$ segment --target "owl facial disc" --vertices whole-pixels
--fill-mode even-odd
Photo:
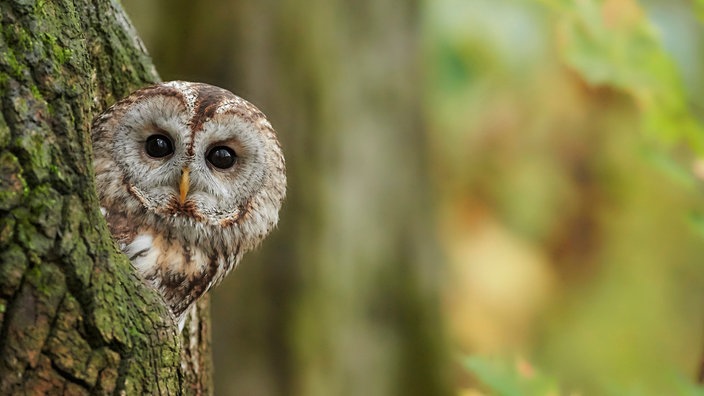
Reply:
[[[205,84],[177,81],[154,85],[138,90],[114,105],[94,120],[91,133],[98,196],[113,237],[141,276],[162,295],[177,319],[181,320],[194,301],[223,278],[239,261],[244,253],[254,248],[275,227],[286,189],[285,163],[281,148],[271,124],[255,106],[224,89]]]

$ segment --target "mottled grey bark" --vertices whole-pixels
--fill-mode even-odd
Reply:
[[[160,298],[136,277],[126,257],[116,250],[99,210],[90,162],[90,122],[96,114],[134,89],[159,79],[156,72],[118,2],[106,0],[70,0],[58,1],[2,0],[0,8],[0,394],[131,394],[194,394],[210,392],[208,353],[200,354],[208,343],[208,317],[194,323],[194,343],[186,336],[188,346],[182,363],[178,334]]]

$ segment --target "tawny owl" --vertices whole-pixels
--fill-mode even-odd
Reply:
[[[92,130],[96,184],[101,206],[114,239],[146,282],[160,292],[181,327],[188,308],[203,294],[222,280],[225,275],[237,265],[244,253],[258,245],[277,223],[279,210],[285,195],[286,183],[284,158],[274,130],[263,114],[251,104],[226,90],[208,84],[174,81],[140,89],[114,105],[94,120]]]

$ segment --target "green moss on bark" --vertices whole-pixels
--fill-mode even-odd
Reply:
[[[4,152],[0,154],[0,210],[8,210],[18,205],[25,194],[27,190],[27,185],[21,173],[21,169],[17,159],[11,152]]]
[[[117,252],[98,208],[90,162],[89,124],[96,113],[135,88],[157,80],[155,71],[117,2],[104,0],[44,1],[15,0],[0,2],[0,195],[0,357],[0,394],[190,394],[190,388],[184,385],[180,365],[180,349],[176,332],[160,297],[138,280],[125,256]]]

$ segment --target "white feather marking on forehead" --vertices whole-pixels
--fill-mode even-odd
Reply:
[[[235,108],[243,108],[241,107],[247,108],[247,102],[239,97],[235,96],[233,99],[229,99],[222,102],[216,110],[214,114],[221,114],[231,110]]]
[[[189,114],[193,113],[198,95],[197,91],[193,89],[193,84],[189,82],[181,81],[169,81],[171,82],[164,83],[164,85],[178,90],[183,93],[185,101],[186,108]]]

